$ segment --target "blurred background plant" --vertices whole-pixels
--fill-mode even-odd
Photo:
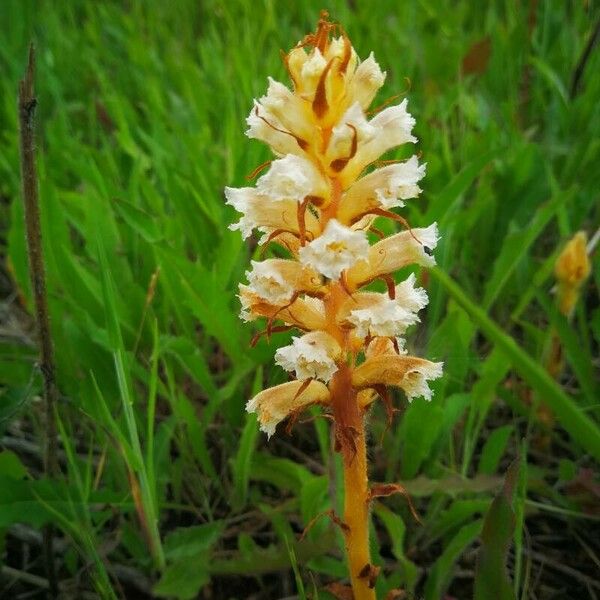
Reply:
[[[322,418],[294,427],[294,444],[279,435],[267,444],[243,408],[253,392],[286,379],[271,357],[290,335],[249,347],[255,329],[239,324],[236,287],[255,250],[225,228],[235,215],[223,202],[223,186],[243,178],[269,157],[266,148],[242,135],[251,98],[264,94],[267,74],[285,80],[278,53],[311,29],[323,5],[312,2],[123,1],[50,3],[39,0],[3,0],[0,4],[0,385],[0,594],[12,599],[45,590],[40,527],[50,521],[60,528],[54,546],[62,589],[67,597],[281,598],[288,596],[330,598],[324,587],[347,577],[334,528],[322,518],[299,543],[299,533],[317,514],[336,506],[329,479],[341,486],[341,464],[330,452],[329,426]],[[423,524],[415,522],[404,498],[389,498],[373,505],[372,529],[378,541],[378,598],[398,587],[427,599],[472,597],[475,577],[495,569],[507,598],[595,598],[600,596],[599,403],[600,261],[591,253],[591,273],[568,320],[553,298],[555,260],[575,231],[586,230],[592,246],[600,220],[600,54],[595,47],[600,10],[596,2],[372,2],[338,0],[324,7],[347,28],[362,59],[372,50],[389,73],[382,95],[408,94],[427,174],[422,199],[407,206],[412,227],[438,221],[444,234],[436,253],[440,269],[421,281],[431,296],[426,318],[411,338],[417,353],[446,363],[431,403],[395,398],[403,412],[384,436],[385,417],[374,419],[372,480],[400,482],[411,496]],[[61,478],[40,480],[42,414],[19,181],[16,94],[31,38],[37,43],[38,159],[49,298],[61,398],[59,416]],[[559,372],[548,374],[548,351],[559,342]],[[515,456],[521,457],[502,487],[504,475]]]

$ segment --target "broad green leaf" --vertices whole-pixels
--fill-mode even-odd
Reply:
[[[152,590],[157,597],[176,598],[179,600],[189,600],[197,597],[202,588],[210,581],[210,576],[206,568],[208,561],[208,556],[197,555],[192,558],[184,558],[179,560],[168,566],[164,571],[161,578]]]
[[[506,558],[514,527],[514,513],[512,507],[512,497],[519,471],[519,462],[515,461],[508,470],[503,488],[493,501],[486,515],[481,536],[482,543],[479,554],[475,578],[475,600],[487,600],[492,597],[501,600],[514,600],[515,596],[506,569]]]
[[[224,523],[220,522],[213,522],[201,525],[175,529],[165,537],[164,544],[165,558],[169,561],[178,562],[184,559],[188,559],[197,558],[204,555],[218,540],[224,528]]]
[[[510,436],[514,429],[512,425],[505,425],[492,431],[485,443],[482,449],[478,467],[478,472],[482,474],[492,475],[496,472],[499,463],[504,453]]]

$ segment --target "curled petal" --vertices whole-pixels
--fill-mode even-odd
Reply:
[[[254,106],[246,120],[248,127],[246,134],[249,138],[259,140],[269,145],[277,155],[296,154],[302,154],[304,150],[301,139],[287,129],[283,123],[273,114],[268,111],[255,100]]]
[[[275,353],[275,362],[287,371],[294,371],[298,380],[311,379],[318,379],[327,383],[338,368],[336,363],[340,360],[342,353],[340,346],[332,336],[322,331],[314,331],[303,336],[292,338],[292,344],[281,348]]]
[[[414,143],[418,140],[411,134],[415,123],[414,119],[407,111],[407,100],[405,99],[400,105],[388,107],[379,113],[368,123],[375,133],[368,142],[359,145],[356,155],[350,162],[342,174],[344,187],[355,180],[366,166],[372,163],[387,151],[406,143]]]
[[[265,432],[269,437],[274,433],[277,425],[293,413],[314,404],[325,404],[329,402],[330,393],[328,389],[322,382],[312,381],[307,385],[300,381],[291,381],[262,391],[249,401],[245,407],[248,412],[257,414],[261,430]]]
[[[416,228],[409,231],[404,231],[384,239],[370,247],[367,261],[357,264],[347,272],[347,283],[350,289],[355,289],[380,276],[392,273],[407,265],[416,264],[427,267],[435,265],[435,259],[425,250],[432,250],[437,246],[438,236],[437,224],[434,224],[426,228]]]
[[[354,370],[352,377],[352,385],[360,389],[380,385],[389,385],[399,387],[403,389],[409,401],[416,397],[424,396],[429,401],[432,393],[426,381],[441,378],[443,362],[437,363],[411,356],[382,354],[375,356],[369,357],[364,363]]]
[[[283,84],[269,77],[269,84],[267,94],[260,98],[259,102],[266,114],[274,116],[284,129],[301,139],[309,141],[313,134],[313,127],[307,115],[305,103],[300,97],[294,94]]]
[[[354,103],[356,100],[365,111],[368,108],[373,100],[377,92],[382,86],[386,77],[386,73],[382,71],[375,59],[372,52],[368,58],[359,64],[348,84],[348,94]]]
[[[336,219],[330,219],[323,234],[306,246],[299,250],[300,259],[302,263],[313,268],[328,278],[337,280],[342,272],[358,263],[365,261],[369,253],[369,244],[364,231],[355,231],[342,225]]]

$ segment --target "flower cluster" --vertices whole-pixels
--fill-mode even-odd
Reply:
[[[227,202],[243,215],[232,227],[247,238],[255,229],[262,233],[261,244],[276,242],[286,248],[289,258],[272,258],[252,263],[247,285],[239,286],[243,320],[267,317],[270,328],[275,319],[303,334],[276,352],[276,363],[294,375],[297,380],[262,391],[248,403],[247,410],[257,412],[262,429],[270,436],[279,422],[309,404],[331,404],[330,380],[342,367],[351,369],[350,381],[355,391],[378,390],[390,385],[402,388],[409,400],[417,396],[432,397],[427,381],[441,375],[441,364],[407,355],[402,338],[408,327],[419,321],[418,313],[427,303],[427,292],[416,286],[413,274],[396,286],[391,274],[409,264],[429,266],[435,263],[430,253],[438,241],[437,226],[405,230],[370,245],[367,234],[377,216],[406,222],[392,211],[421,193],[418,183],[425,173],[416,156],[375,168],[380,155],[403,144],[417,142],[412,133],[414,120],[407,110],[407,101],[385,108],[369,119],[366,112],[386,77],[372,55],[360,62],[346,34],[331,38],[331,25],[322,19],[316,33],[308,36],[284,57],[293,90],[270,78],[267,94],[255,102],[247,121],[247,135],[270,145],[276,157],[254,187],[225,188]],[[375,279],[386,281],[388,294],[362,290]],[[366,406],[373,400],[374,393],[359,394]]]

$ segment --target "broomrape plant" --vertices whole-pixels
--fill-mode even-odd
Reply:
[[[367,474],[365,416],[377,396],[383,400],[390,422],[393,412],[388,386],[401,388],[409,401],[415,397],[432,398],[428,382],[441,376],[443,365],[407,354],[403,338],[407,328],[419,321],[417,314],[428,302],[426,291],[416,286],[414,274],[396,285],[392,274],[406,265],[432,266],[435,262],[430,253],[438,241],[437,226],[413,229],[391,209],[404,207],[404,200],[417,197],[421,191],[418,184],[426,172],[415,155],[405,161],[377,162],[382,154],[401,145],[418,141],[411,133],[415,121],[407,111],[407,100],[379,111],[369,120],[367,111],[386,77],[372,55],[360,62],[347,35],[323,13],[315,32],[308,35],[283,58],[292,82],[292,90],[270,78],[267,94],[255,102],[247,121],[247,136],[268,143],[276,157],[254,187],[225,188],[227,202],[243,215],[232,227],[247,238],[258,229],[263,247],[275,241],[285,249],[289,257],[253,261],[246,285],[240,285],[241,317],[244,321],[267,318],[266,334],[293,328],[301,334],[275,353],[275,362],[296,377],[293,381],[264,390],[249,401],[246,410],[257,413],[261,429],[270,437],[283,419],[294,418],[309,406],[320,405],[330,412],[334,424],[335,448],[343,457],[345,489],[344,516],[339,522],[344,533],[352,589],[356,600],[373,598],[377,569],[371,564],[368,539],[368,505],[374,497],[400,491],[399,485],[369,486]],[[386,217],[404,224],[405,230],[385,238],[372,226],[375,217]],[[365,287],[378,278],[387,284],[387,293],[366,292]],[[369,230],[384,238],[371,245],[367,236]]]

